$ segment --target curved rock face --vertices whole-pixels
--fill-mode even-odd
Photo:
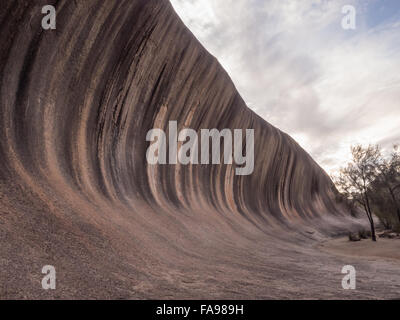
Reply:
[[[329,257],[313,248],[316,241],[348,227],[349,219],[335,202],[334,188],[328,176],[293,139],[272,126],[248,109],[228,76],[216,60],[199,43],[176,15],[168,1],[160,0],[20,1],[6,0],[1,9],[0,60],[1,81],[0,120],[0,188],[1,268],[0,298],[73,298],[85,297],[108,298],[238,298],[345,297],[347,293],[340,289],[340,268],[347,262]],[[235,164],[195,165],[151,165],[146,162],[147,132],[154,128],[168,129],[169,121],[177,121],[178,129],[254,129],[254,172],[250,175],[235,175]],[[57,271],[57,290],[44,291],[40,284],[43,265],[54,265]],[[41,7],[53,3],[57,12],[57,30],[43,30]],[[360,296],[369,298],[369,291],[360,289]]]

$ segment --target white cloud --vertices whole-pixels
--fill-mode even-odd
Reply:
[[[350,144],[361,143],[381,143],[385,146],[400,140],[400,54],[399,22],[389,20],[369,29],[367,24],[368,5],[375,1],[347,0],[304,0],[300,1],[284,0],[171,0],[173,5],[186,24],[203,44],[221,63],[231,76],[240,93],[252,109],[269,122],[291,135],[331,174],[348,161]],[[354,5],[357,10],[357,30],[343,30],[341,26],[341,7],[346,4]]]

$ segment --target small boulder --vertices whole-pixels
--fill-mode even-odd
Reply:
[[[349,233],[349,241],[360,241],[361,239],[359,235],[354,233]]]
[[[366,230],[359,230],[358,234],[360,239],[368,239],[368,235]]]

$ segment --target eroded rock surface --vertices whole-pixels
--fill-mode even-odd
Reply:
[[[335,201],[335,194],[329,177],[295,141],[248,109],[227,74],[218,63],[200,44],[177,16],[169,2],[164,0],[75,1],[65,0],[27,1],[3,0],[0,10],[0,276],[0,298],[273,298],[379,298],[400,296],[398,265],[379,261],[361,261],[329,255],[315,248],[316,243],[334,234],[347,232],[349,225],[358,226]],[[146,161],[146,133],[154,127],[166,129],[169,121],[177,120],[179,128],[255,129],[255,169],[251,176],[236,176],[232,165],[167,165],[149,166]],[[354,292],[341,290],[341,267],[353,262],[361,280]],[[57,272],[57,290],[44,291],[41,287],[43,265],[55,265]],[[57,30],[43,30],[41,8],[48,4],[55,5],[57,12]]]

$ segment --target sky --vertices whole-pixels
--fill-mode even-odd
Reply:
[[[357,144],[379,144],[385,152],[389,152],[394,143],[400,143],[400,0],[170,0],[176,11],[184,22],[209,52],[215,56],[229,74],[242,97],[250,108],[270,123],[292,136],[329,174],[333,175],[351,159],[350,146]],[[355,29],[343,29],[341,20],[347,15],[341,11],[346,4],[355,7]]]

